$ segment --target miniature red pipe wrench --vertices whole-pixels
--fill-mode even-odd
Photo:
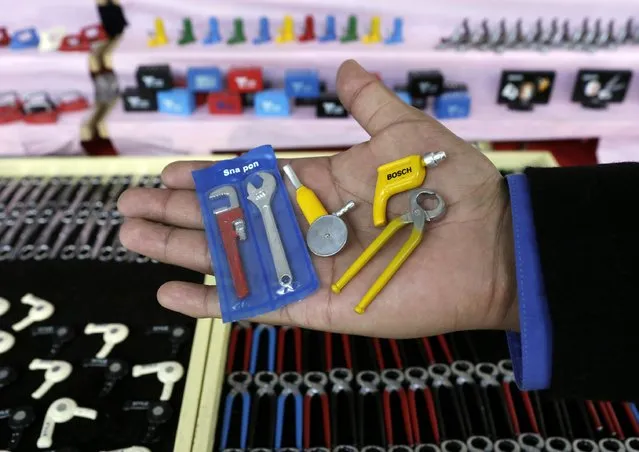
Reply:
[[[245,297],[249,294],[249,290],[239,252],[237,240],[246,240],[246,227],[243,211],[239,204],[237,193],[235,189],[231,186],[221,186],[210,193],[209,199],[213,200],[225,197],[228,199],[228,206],[220,207],[212,210],[216,217],[225,252],[230,270],[233,283],[237,297],[241,299]]]

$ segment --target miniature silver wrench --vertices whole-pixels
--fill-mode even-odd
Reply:
[[[293,290],[292,286],[293,278],[281,239],[277,225],[271,206],[271,201],[275,192],[276,186],[276,180],[274,176],[267,172],[262,171],[255,174],[262,179],[262,185],[258,189],[250,181],[247,185],[248,199],[258,208],[262,218],[267,236],[267,239],[280,286],[284,294],[285,293]]]

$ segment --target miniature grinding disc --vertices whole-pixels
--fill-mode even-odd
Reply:
[[[320,217],[311,224],[307,233],[307,244],[311,252],[316,255],[322,257],[327,257],[335,255],[343,248],[347,241],[348,233],[346,224],[341,218],[335,215],[325,215]]]

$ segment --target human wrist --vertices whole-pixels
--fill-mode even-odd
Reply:
[[[493,328],[497,329],[515,331],[519,331],[519,314],[517,294],[517,289],[512,214],[510,200],[507,193],[506,195],[507,201],[504,209],[499,228],[497,244],[500,255],[498,261],[496,276],[495,302],[497,307]]]

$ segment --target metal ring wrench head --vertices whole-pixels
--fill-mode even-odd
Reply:
[[[239,393],[246,392],[248,391],[252,381],[252,377],[250,373],[243,371],[237,371],[232,373],[227,377],[227,381],[232,390]]]
[[[474,366],[470,361],[462,360],[457,360],[452,363],[450,367],[452,373],[456,378],[457,384],[471,383],[475,383],[473,376],[475,370]]]
[[[594,441],[590,439],[582,438],[577,438],[572,443],[572,450],[575,452],[599,452],[599,448],[598,444]],[[627,449],[631,452],[636,452],[632,449]]]
[[[497,379],[499,375],[499,371],[498,367],[491,363],[485,362],[480,362],[475,367],[475,371],[476,375],[480,378],[481,382],[480,383],[482,387],[491,386],[499,386],[499,383]]]
[[[273,372],[267,371],[261,371],[254,375],[254,382],[258,389],[256,394],[259,396],[270,394],[275,394],[275,388],[279,381],[278,375]]]
[[[515,440],[511,439],[500,439],[494,442],[494,452],[520,452],[521,450],[520,446]]]
[[[466,444],[470,452],[491,452],[493,449],[493,443],[491,439],[485,436],[474,435],[476,436],[471,436],[466,440]]]
[[[356,376],[356,381],[359,387],[359,393],[364,394],[375,393],[379,391],[379,387],[381,380],[378,374],[372,371],[361,371]]]
[[[442,442],[440,446],[442,452],[466,452],[468,451],[467,447],[465,443],[459,440],[452,439],[450,440],[446,440]]]
[[[571,451],[571,444],[566,438],[555,436],[546,438],[545,445],[546,451],[551,452],[567,452]]]
[[[303,377],[299,373],[295,372],[285,372],[280,375],[279,379],[279,383],[282,388],[281,394],[300,394],[300,388],[303,382]]]
[[[303,380],[304,384],[307,388],[306,394],[307,396],[311,395],[324,394],[326,393],[325,389],[328,383],[328,377],[322,372],[312,371],[306,373]]]
[[[351,384],[353,378],[353,374],[351,370],[346,368],[333,368],[329,373],[329,379],[332,384],[332,392],[335,393],[343,391],[352,391]]]
[[[522,450],[529,452],[534,452],[543,450],[544,446],[544,439],[539,434],[533,433],[523,433],[518,436],[517,440]],[[594,450],[590,452],[595,452]]]
[[[598,444],[600,452],[625,452],[625,447],[623,442],[618,439],[614,438],[603,438],[605,439],[600,439]]]
[[[402,389],[402,385],[405,379],[404,373],[398,369],[386,369],[381,372],[381,382],[385,385],[385,390],[390,392],[395,391]]]
[[[412,390],[422,390],[427,388],[428,375],[428,371],[424,368],[420,367],[409,367],[404,370],[404,375],[409,384],[409,388]]]
[[[433,387],[438,387],[443,386],[448,387],[452,386],[450,380],[452,373],[451,369],[446,365],[441,363],[437,363],[429,366],[427,370],[433,381],[432,384]]]
[[[511,360],[502,360],[498,362],[497,366],[502,376],[503,381],[506,383],[510,383],[515,381],[514,371],[513,364]]]
[[[248,200],[252,202],[259,210],[264,225],[271,254],[280,287],[279,293],[286,293],[293,290],[293,277],[281,239],[274,214],[271,206],[271,202],[276,190],[276,180],[274,176],[268,172],[260,171],[254,175],[261,179],[261,185],[258,189],[250,180],[247,184]]]

